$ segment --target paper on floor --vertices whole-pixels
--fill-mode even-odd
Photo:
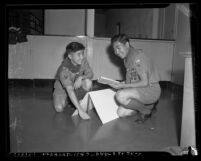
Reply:
[[[92,109],[93,107],[95,108],[98,115],[102,123],[104,124],[117,118],[119,118],[119,116],[117,114],[118,105],[117,104],[114,97],[116,92],[110,89],[103,89],[105,90],[94,91],[87,93],[83,99],[80,103],[81,104],[83,108],[87,109],[88,107],[88,110]],[[74,113],[76,114],[77,112],[75,111]],[[72,117],[74,115],[73,113]]]
[[[119,117],[117,114],[118,105],[116,104],[115,99],[114,97],[116,92],[110,89],[103,89],[105,90],[93,91],[89,93],[90,97],[91,100],[96,110],[99,117],[103,124],[104,124],[115,119]]]

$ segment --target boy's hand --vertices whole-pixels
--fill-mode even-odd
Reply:
[[[82,84],[82,78],[83,80],[82,76],[80,76],[75,80],[74,87],[75,89],[80,88]]]
[[[80,109],[78,109],[78,112],[81,118],[85,120],[88,119],[90,119],[90,117],[84,110]]]
[[[115,89],[119,89],[124,88],[124,84],[126,83],[117,83],[113,84],[110,84],[108,85]]]

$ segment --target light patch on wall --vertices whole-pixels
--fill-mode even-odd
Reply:
[[[9,55],[9,62],[10,60],[9,65],[9,76],[13,76],[17,78],[21,78],[19,77],[22,76],[24,72],[24,70],[22,66],[23,66],[23,63],[21,59],[20,60],[17,54],[17,50],[18,50],[16,45],[9,45],[9,53],[12,53],[10,54]]]
[[[178,10],[179,10],[185,15],[188,17],[190,17],[190,11],[188,7],[183,4],[177,4],[177,6],[176,6]]]

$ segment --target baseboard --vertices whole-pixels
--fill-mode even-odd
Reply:
[[[9,84],[9,88],[12,87],[53,87],[55,80],[56,79],[8,79]],[[160,81],[159,83],[162,89],[168,89],[172,91],[181,92],[183,92],[183,86],[181,85],[176,84],[169,81]],[[100,84],[96,81],[98,80],[93,80],[93,84],[95,88],[99,86]],[[105,85],[101,85],[103,89],[104,88],[106,88],[109,86]]]
[[[33,80],[31,79],[8,79],[8,86],[11,87],[22,87],[20,86],[27,87],[32,87],[33,85]]]

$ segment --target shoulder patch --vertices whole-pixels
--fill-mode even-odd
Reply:
[[[68,68],[64,67],[63,66],[62,70],[64,78],[67,79],[68,78],[69,70]]]

